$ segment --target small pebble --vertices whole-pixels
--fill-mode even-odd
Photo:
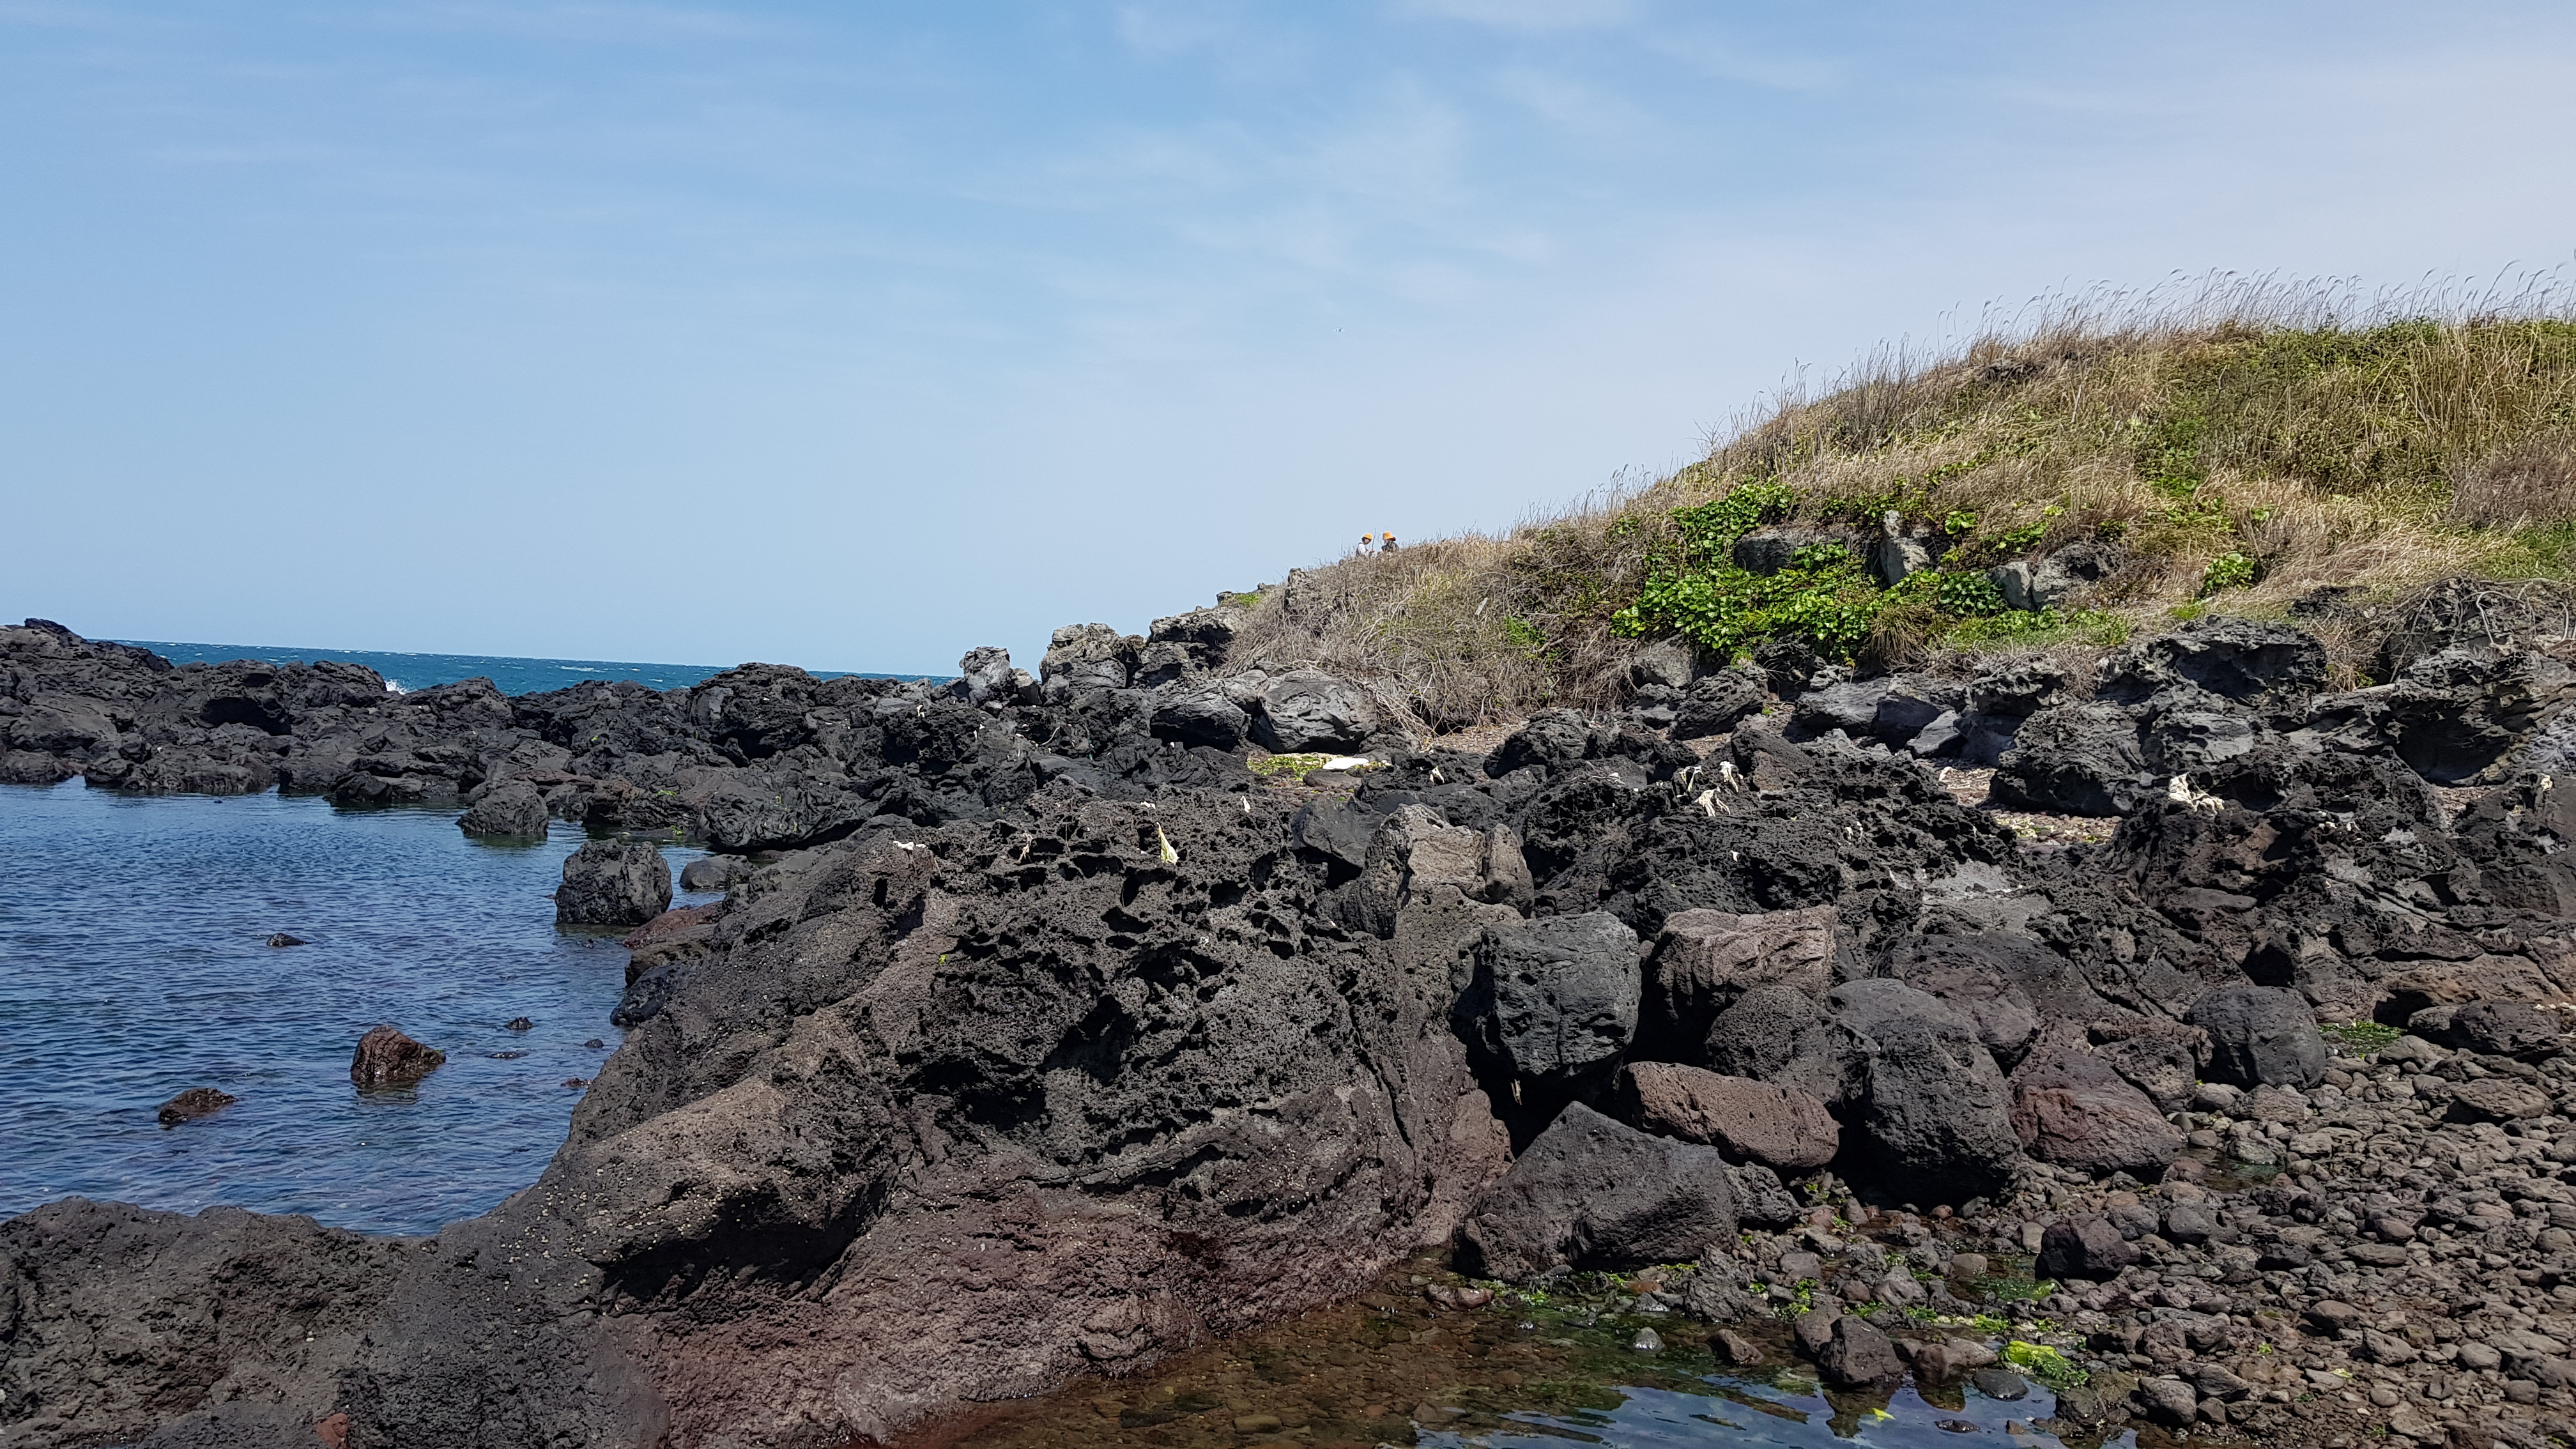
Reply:
[[[490,1059],[501,1060],[512,1060],[524,1057],[527,1053],[521,1050],[505,1050],[487,1054]]]
[[[1640,1328],[1630,1344],[1633,1350],[1646,1354],[1654,1354],[1660,1352],[1664,1345],[1659,1335],[1652,1328]]]
[[[588,1079],[576,1077],[565,1078],[562,1085],[568,1088],[586,1088],[590,1083]]]
[[[583,1045],[589,1049],[601,1049],[605,1047],[604,1040],[597,1038],[593,1038],[586,1041]]]
[[[304,939],[282,932],[274,934],[267,938],[265,944],[274,948],[292,947],[308,944]]]

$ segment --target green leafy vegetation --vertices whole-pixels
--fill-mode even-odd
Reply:
[[[2023,1340],[2013,1340],[2001,1351],[2003,1360],[2053,1391],[2061,1392],[2089,1383],[2089,1375],[2069,1360],[2056,1348]]]
[[[1301,778],[1306,774],[1323,766],[1332,757],[1319,753],[1285,753],[1258,757],[1247,762],[1247,767],[1254,775],[1266,778]]]
[[[2374,1021],[2365,1020],[2320,1027],[2327,1039],[2353,1056],[2368,1058],[2396,1042],[2403,1034],[2398,1028]]]
[[[2248,587],[2256,581],[2259,566],[2255,559],[2242,553],[2231,551],[2211,559],[2204,569],[2202,591],[2203,595],[2214,594],[2224,590]]]
[[[1892,587],[1882,586],[1848,545],[1827,542],[1798,547],[1779,570],[1765,575],[1740,567],[1733,559],[1734,546],[1744,533],[1779,516],[1788,501],[1780,485],[1747,482],[1707,504],[1674,511],[1675,539],[1651,565],[1637,602],[1613,616],[1613,629],[1629,637],[1676,631],[1722,657],[1733,658],[1770,639],[1795,639],[1828,658],[1852,660],[1871,639],[1891,610],[1905,609],[1920,617],[1920,627],[1935,635],[2010,613],[1998,585],[1981,569],[1920,569]],[[1972,523],[1972,516],[1953,514],[1951,523]]]
[[[2052,1280],[2013,1276],[1991,1276],[1977,1281],[1977,1290],[1982,1296],[1999,1303],[2028,1302],[2044,1299],[2057,1291],[2057,1284]]]

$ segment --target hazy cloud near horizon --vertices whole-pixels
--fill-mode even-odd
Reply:
[[[0,2],[0,477],[10,540],[0,614],[43,614],[95,635],[389,649],[936,671],[988,641],[1032,664],[1055,623],[1146,621],[1336,553],[1362,527],[1412,537],[1482,527],[1687,459],[1800,368],[1819,379],[1883,339],[1936,348],[2040,293],[2228,269],[2390,284],[2560,266],[2576,253],[2576,12],[2557,5],[2179,7],[1688,5],[1651,0],[1042,3],[904,14],[821,4],[377,3],[328,7]]]

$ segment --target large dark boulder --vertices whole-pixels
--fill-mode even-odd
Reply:
[[[2208,1079],[2239,1086],[2277,1085],[2308,1088],[2323,1080],[2329,1052],[2309,1004],[2294,991],[2250,985],[2215,988],[2193,1003],[2184,1020],[2208,1033],[2210,1047]]]
[[[2250,702],[2312,694],[2327,681],[2325,648],[2313,635],[2289,625],[2234,618],[2204,619],[2189,622],[2170,633],[2129,645],[2102,660],[2099,693],[2110,699],[2133,703],[2176,685],[2187,685],[2228,700]]]
[[[1218,687],[1191,689],[1156,706],[1150,728],[1154,738],[1227,750],[1240,749],[1252,724],[1249,716]]]
[[[1668,735],[1674,740],[1688,740],[1729,733],[1744,720],[1760,714],[1768,700],[1768,683],[1759,670],[1738,666],[1710,674],[1693,682],[1678,707]]]
[[[2526,1001],[2489,999],[2465,1002],[2450,1013],[2447,1028],[2440,1039],[2453,1046],[2489,1055],[2539,1058],[2557,1052],[2564,1044],[2565,1036],[2555,1020]]]
[[[2386,691],[2385,726],[2399,756],[2427,780],[2442,785],[2490,782],[2518,748],[2576,690],[2576,671],[2550,656],[2529,651],[2501,655],[2468,648],[2450,648],[2415,663]]]
[[[1750,990],[1764,985],[1784,985],[1818,998],[1833,985],[1838,954],[1837,915],[1830,905],[1800,910],[1749,914],[1705,909],[1682,910],[1666,916],[1647,967],[1645,1025],[1657,1038],[1691,1047],[1703,1040],[1716,1017]]]
[[[1559,770],[1585,759],[1593,746],[1593,731],[1584,717],[1572,710],[1548,710],[1536,714],[1504,740],[1488,757],[1484,767],[1489,776],[1501,777],[1534,765]]]
[[[672,895],[671,873],[657,846],[643,843],[592,840],[566,859],[556,897],[559,925],[635,926],[648,922],[669,908]]]
[[[2530,776],[2484,793],[2458,818],[2456,840],[2460,851],[2478,865],[2482,889],[2497,904],[2550,916],[2576,916],[2576,849],[2576,790],[2560,787],[2552,776]]]
[[[363,1034],[354,1051],[349,1073],[352,1082],[363,1088],[380,1088],[407,1085],[420,1080],[445,1062],[445,1052],[423,1044],[390,1025],[380,1025]]]
[[[1971,680],[1967,695],[1967,710],[1972,713],[2011,719],[2025,718],[2042,709],[2065,702],[2073,680],[2063,666],[2045,656],[1998,659],[1983,665]]]
[[[1045,695],[1049,700],[1062,700],[1079,691],[1124,689],[1128,686],[1143,640],[1122,634],[1107,624],[1066,625],[1054,631],[1039,671]]]
[[[2099,1174],[2124,1172],[2151,1179],[2173,1163],[2184,1144],[2184,1137],[2143,1093],[2123,1079],[2108,1062],[2090,1054],[2070,1050],[2044,1053],[2022,1067],[2011,1079],[2014,1094],[2012,1122],[2024,1151],[2034,1158]]]
[[[1700,1051],[1705,1066],[1718,1073],[1753,1079],[1796,1090],[1836,1105],[1852,1097],[1854,1064],[1847,1041],[1836,1032],[1825,1010],[1814,997],[1792,986],[1775,984],[1755,987],[1742,995],[1713,1021]]]
[[[1867,1165],[1920,1196],[1949,1201],[1991,1193],[2008,1181],[2022,1154],[2010,1118],[2011,1098],[2007,1081],[1980,1040],[1974,1023],[1937,999],[1892,980],[1871,979],[1840,986],[1831,994],[1836,1031],[1847,1040],[1862,1084],[1849,1117],[1857,1120]]]
[[[0,1222],[0,1361],[9,1372],[0,1411],[13,1444],[189,1444],[186,1429],[160,1438],[155,1431],[190,1411],[211,1411],[246,1432],[192,1441],[243,1446],[320,1446],[309,1426],[345,1405],[340,1375],[362,1335],[381,1324],[404,1256],[421,1251],[418,1239],[362,1236],[297,1215],[264,1215],[221,1205],[190,1215],[72,1197]]]
[[[1693,1259],[1712,1243],[1732,1243],[1736,1222],[1730,1166],[1718,1149],[1651,1136],[1577,1104],[1570,1106],[1519,1156],[1508,1173],[1478,1196],[1460,1233],[1461,1260],[1468,1270],[1517,1281],[1560,1266],[1614,1269]]]
[[[1791,720],[1791,739],[1810,739],[1838,729],[1855,740],[1872,736],[1880,707],[1895,682],[1885,677],[1862,680],[1850,680],[1809,691],[1798,699]]]
[[[1473,948],[1474,978],[1459,1007],[1473,1041],[1487,1059],[1516,1079],[1564,1082],[1607,1070],[1628,1046],[1636,1029],[1640,982],[1635,936],[1623,922],[1604,911],[1485,927]]]
[[[459,819],[459,826],[467,835],[507,838],[542,838],[548,831],[549,815],[545,799],[533,785],[515,780],[488,787]]]
[[[1382,715],[1364,687],[1318,670],[1295,670],[1266,678],[1253,701],[1249,737],[1265,749],[1280,753],[1358,749],[1383,728]]]
[[[1147,636],[1150,644],[1174,644],[1184,650],[1193,668],[1213,670],[1225,664],[1247,616],[1244,610],[1226,603],[1154,620]]]
[[[1008,650],[996,646],[983,646],[971,650],[961,658],[955,688],[968,703],[987,708],[999,708],[1016,702],[1032,682],[1024,671],[1014,668]]]
[[[2016,731],[2013,748],[2004,754],[1990,785],[1991,798],[2000,804],[2044,812],[2094,816],[2127,815],[2163,793],[2146,759],[2137,721],[2128,709],[2108,701],[2056,705],[2031,714]]]

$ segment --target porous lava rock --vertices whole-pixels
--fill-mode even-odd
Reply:
[[[524,780],[509,780],[493,786],[480,795],[459,819],[460,829],[468,835],[509,838],[542,838],[547,832],[550,814],[544,797],[534,785]]]
[[[2296,994],[2284,989],[2243,984],[2217,988],[2192,1003],[2185,1020],[2208,1033],[2211,1054],[2208,1070],[2210,1079],[2239,1086],[2282,1085],[2305,1088],[2322,1081],[2329,1055],[2311,1008]]]
[[[1784,1172],[1803,1173],[1823,1167],[1835,1159],[1841,1130],[1821,1099],[1797,1089],[1670,1063],[1633,1062],[1621,1067],[1613,1094],[1623,1120],[1653,1134],[1716,1147],[1733,1161],[1758,1163]]]
[[[1737,1226],[1729,1164],[1717,1149],[1649,1135],[1578,1104],[1570,1106],[1512,1163],[1511,1170],[1477,1197],[1459,1236],[1468,1259],[1491,1274],[1519,1280],[1558,1266],[1625,1268],[1694,1258],[1706,1244],[1731,1240]]]
[[[380,1025],[366,1032],[356,1045],[349,1070],[350,1080],[362,1088],[382,1088],[413,1084],[445,1062],[445,1052],[428,1047],[390,1025]]]
[[[1473,1041],[1511,1077],[1560,1082],[1603,1070],[1615,1062],[1635,1032],[1641,978],[1634,935],[1622,921],[1604,911],[1487,925],[1474,947],[1474,981],[1460,1005]]]
[[[1646,1300],[1732,1323],[1767,1316],[1781,1295],[1983,1314],[2028,1253],[2060,1284],[2045,1310],[2106,1390],[2067,1389],[2059,1417],[2097,1429],[2127,1410],[2128,1373],[2171,1374],[2194,1415],[2275,1443],[2363,1433],[2372,1414],[2419,1443],[2473,1404],[2502,1429],[2576,1409],[2563,1324],[2571,1056],[2554,1011],[2576,995],[2576,806],[2555,773],[2566,727],[2544,636],[2428,641],[2414,684],[2328,695],[2296,630],[2230,623],[2119,653],[2086,689],[2045,657],[1873,679],[1776,642],[1744,673],[1649,681],[1615,714],[1543,713],[1483,756],[1405,740],[1375,690],[1249,659],[1220,621],[1065,632],[1039,686],[982,649],[949,681],[832,679],[750,664],[678,691],[607,682],[512,699],[480,680],[398,695],[354,667],[185,666],[39,624],[0,630],[0,773],[132,792],[279,787],[358,802],[541,805],[594,835],[712,845],[723,902],[669,912],[667,865],[609,897],[631,926],[620,1048],[597,1064],[556,1160],[502,1207],[426,1239],[373,1241],[291,1220],[56,1203],[0,1225],[0,1424],[26,1444],[283,1442],[334,1423],[351,1446],[600,1442],[765,1448],[930,1434],[960,1406],[1138,1370],[1169,1351],[1346,1296],[1427,1249],[1498,1275],[1695,1260],[1702,1270]],[[2119,812],[2108,841],[2026,844],[1912,757],[1983,759],[2013,744],[1997,793]],[[1370,750],[1373,769],[1265,784],[1244,765],[1258,730],[1305,717]],[[2375,1054],[2317,1030],[2366,1018],[2411,1032]],[[2386,1403],[2295,1398],[2346,1364]],[[2329,1293],[2370,1305],[2327,1327],[2295,1323]],[[2434,1300],[2459,1332],[2426,1340],[2413,1305]],[[1339,584],[1311,570],[1282,592],[1281,609]],[[1839,1306],[1814,1314],[1809,1354],[1832,1345]]]
[[[556,898],[556,917],[560,924],[590,926],[636,926],[650,921],[669,908],[672,895],[671,872],[658,847],[644,842],[590,841],[566,858]]]
[[[215,1088],[197,1087],[182,1091],[160,1105],[156,1112],[157,1121],[166,1128],[208,1116],[236,1102],[239,1098]]]

